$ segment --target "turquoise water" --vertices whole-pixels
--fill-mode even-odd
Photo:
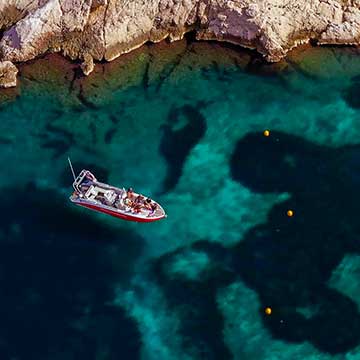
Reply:
[[[293,56],[280,65],[263,64],[254,54],[214,44],[183,44],[149,46],[110,64],[99,64],[87,79],[79,75],[75,66],[55,57],[46,57],[21,68],[20,83],[18,90],[3,91],[0,112],[0,156],[3,170],[0,180],[2,190],[0,239],[1,309],[0,350],[2,359],[273,359],[360,359],[360,273],[358,203],[360,157],[359,88],[360,62],[355,52],[338,49],[309,50]],[[68,200],[71,190],[71,175],[66,162],[69,155],[77,171],[87,167],[100,179],[150,195],[162,204],[169,216],[165,221],[149,224],[128,223],[73,206]],[[264,314],[265,307],[273,308],[270,317]],[[270,130],[269,138],[262,135],[265,128]],[[294,217],[285,215],[290,208]]]

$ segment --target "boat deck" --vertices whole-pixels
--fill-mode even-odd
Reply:
[[[146,198],[140,194],[133,193],[130,200],[127,196],[127,193],[125,189],[121,189],[96,181],[84,180],[86,181],[80,183],[78,187],[79,192],[74,192],[71,198],[72,201],[79,203],[79,205],[87,205],[84,203],[104,209],[107,209],[128,215],[144,218],[160,218],[165,216],[165,212],[160,205],[152,200],[150,204],[156,204],[156,209],[152,210],[149,205],[144,202]],[[142,197],[142,201],[138,200]]]

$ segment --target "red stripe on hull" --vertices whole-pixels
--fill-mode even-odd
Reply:
[[[88,204],[75,203],[77,204],[77,205],[85,207],[95,211],[101,212],[115,217],[120,218],[124,220],[138,222],[152,222],[163,219],[163,217],[159,218],[139,218],[129,215],[122,214],[108,209],[100,208],[96,206]]]

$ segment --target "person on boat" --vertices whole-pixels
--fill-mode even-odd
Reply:
[[[152,214],[156,212],[155,211],[157,210],[157,204],[156,203],[152,203],[151,206],[151,212]]]
[[[147,198],[145,202],[146,206],[145,204],[146,209],[148,209],[150,211],[149,216],[153,215],[157,209],[157,204],[154,202],[149,198],[148,199]]]
[[[134,201],[135,204],[141,204],[143,203],[145,198],[140,194],[139,194]]]
[[[144,207],[148,210],[151,210],[151,199],[149,198],[147,198],[144,203]]]
[[[133,204],[132,200],[127,197],[127,198],[124,199],[124,203],[125,205],[130,207],[134,205]]]
[[[132,208],[133,212],[138,213],[142,212],[141,211],[142,205],[140,204],[135,204]]]
[[[127,198],[131,200],[133,200],[134,196],[134,193],[132,188],[130,188],[132,187],[128,188],[127,193]]]

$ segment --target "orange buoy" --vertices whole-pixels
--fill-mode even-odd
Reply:
[[[270,135],[270,131],[269,130],[265,130],[263,133],[264,136],[267,137]]]
[[[287,212],[287,216],[290,217],[292,217],[294,214],[293,210],[288,210]]]
[[[273,310],[269,307],[266,307],[265,310],[265,314],[267,315],[271,315],[272,311]]]

